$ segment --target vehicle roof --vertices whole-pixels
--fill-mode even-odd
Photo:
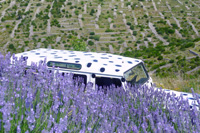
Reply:
[[[38,62],[45,59],[46,57],[46,61],[54,61],[72,63],[81,64],[82,68],[79,70],[74,70],[74,71],[78,71],[92,73],[96,73],[110,75],[119,76],[123,76],[124,72],[128,70],[134,66],[142,62],[142,60],[137,59],[133,58],[125,57],[118,55],[111,54],[107,53],[85,52],[79,51],[73,51],[63,50],[51,49],[39,48],[41,49],[37,49],[21,53],[16,54],[15,56],[19,58],[19,57],[23,56],[24,57],[28,57],[27,61],[27,65],[31,66],[31,62]],[[87,67],[87,63],[92,63],[91,67]],[[105,69],[104,73],[100,71],[101,67]],[[72,69],[67,69],[65,70],[73,71]]]

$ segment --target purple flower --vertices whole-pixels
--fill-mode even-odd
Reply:
[[[42,133],[49,133],[49,131],[45,129],[44,130],[43,128]]]
[[[40,104],[38,104],[37,103],[36,108],[35,118],[39,118],[40,116],[41,111]]]
[[[11,124],[9,119],[7,120],[6,121],[4,126],[3,126],[6,132],[9,132],[11,127]]]
[[[23,117],[14,125],[17,125],[17,132],[20,132],[20,126],[23,121],[27,121],[29,131],[33,132],[36,125],[39,124],[47,123],[46,129],[40,129],[40,131],[53,133],[54,132],[62,132],[66,131],[71,132],[85,132],[89,131],[100,132],[114,132],[116,127],[116,132],[130,132],[130,128],[134,132],[142,131],[147,132],[146,130],[150,128],[154,132],[200,132],[200,115],[196,108],[190,109],[189,106],[188,101],[183,101],[183,97],[178,98],[173,95],[167,94],[161,89],[157,89],[137,86],[133,87],[129,87],[130,89],[125,91],[121,88],[113,86],[106,88],[106,92],[98,90],[93,90],[89,84],[85,86],[79,77],[77,80],[73,81],[73,74],[66,74],[63,76],[54,67],[51,73],[48,72],[45,62],[33,63],[24,76],[24,69],[27,63],[20,59],[15,58],[13,62],[17,64],[11,66],[9,60],[9,56],[6,57],[6,61],[0,53],[0,99],[0,103],[2,116],[2,123],[4,125],[5,131],[9,131],[13,117],[18,118]],[[73,129],[69,128],[69,125],[74,125]],[[173,125],[177,125],[175,130]],[[33,72],[37,72],[37,74],[33,74]],[[25,110],[26,114],[22,114]]]
[[[135,133],[139,133],[138,129],[136,125],[134,125],[133,128],[133,132]]]
[[[33,109],[33,107],[32,109],[31,107],[30,112],[28,112],[28,117],[26,119],[28,122],[29,129],[32,131],[35,127],[34,124],[35,126],[35,115],[34,117],[35,113]]]
[[[17,133],[21,133],[21,129],[19,124],[17,127]]]
[[[47,127],[48,129],[51,128],[52,124],[55,123],[53,116],[50,114],[50,116],[48,120],[48,124]]]

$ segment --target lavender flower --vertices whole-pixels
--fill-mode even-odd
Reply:
[[[39,118],[40,116],[41,111],[40,104],[37,104],[36,109],[35,118]]]
[[[26,66],[26,62],[16,58],[12,61],[17,65],[9,65],[9,55],[5,59],[0,53],[0,102],[2,117],[1,124],[3,124],[4,131],[9,132],[13,125],[17,125],[17,132],[21,132],[21,128],[27,130],[26,132],[35,132],[39,131],[52,133],[55,132],[88,132],[131,132],[130,130],[137,133],[138,132],[200,132],[200,114],[196,107],[191,109],[189,107],[188,101],[182,99],[184,97],[177,98],[174,96],[167,94],[161,89],[157,89],[135,86],[126,91],[121,88],[116,88],[112,85],[110,89],[106,88],[106,92],[99,90],[92,90],[92,85],[88,84],[85,88],[85,85],[81,83],[81,79],[73,80],[73,74],[66,74],[63,76],[54,68],[50,74],[44,62],[40,62],[39,64],[33,63],[30,68],[26,71],[26,75],[23,73]],[[14,117],[18,119],[18,123],[15,123]],[[27,121],[27,125],[23,124]]]
[[[139,132],[137,126],[135,124],[133,127],[133,132],[138,133]]]
[[[33,107],[32,109],[31,107],[30,112],[28,112],[28,117],[26,118],[28,122],[29,129],[32,131],[35,127],[35,115],[34,117],[35,113],[33,109]]]
[[[51,128],[52,124],[55,123],[54,119],[52,115],[50,115],[48,122],[47,128],[49,128],[47,129]]]
[[[21,129],[19,124],[17,127],[17,133],[21,133]]]
[[[9,132],[11,127],[11,124],[9,119],[5,121],[5,123],[4,128],[6,132]]]

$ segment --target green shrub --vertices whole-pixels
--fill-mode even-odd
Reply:
[[[134,26],[132,24],[130,27],[131,30],[134,30]]]
[[[100,37],[99,35],[92,35],[94,36],[90,36],[89,39],[95,39],[93,40],[99,41]]]
[[[120,44],[121,44],[125,41],[123,39],[117,42],[119,43]]]
[[[169,63],[174,63],[174,59],[170,59],[172,60],[169,60]]]
[[[94,42],[90,40],[88,41],[88,45],[90,45],[90,46],[94,45]]]
[[[111,29],[106,29],[105,32],[113,32],[113,30]]]
[[[95,12],[95,10],[93,9],[91,9],[90,14],[92,17]]]
[[[95,32],[90,32],[90,35],[95,35]]]
[[[8,48],[9,46],[9,49],[14,49],[15,48],[13,44],[9,44]]]
[[[162,58],[164,57],[160,55],[157,59],[160,60],[164,59]]]
[[[133,35],[136,36],[137,36],[137,31],[133,31]]]
[[[127,22],[127,25],[131,26],[131,22]]]
[[[79,10],[75,10],[75,15],[79,16],[77,15],[79,15]]]
[[[68,2],[67,5],[72,5],[72,2]]]

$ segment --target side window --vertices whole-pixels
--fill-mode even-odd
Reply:
[[[73,74],[73,79],[78,82],[80,83],[84,83],[86,86],[87,80],[87,76],[86,75],[78,74]]]
[[[73,80],[78,83],[84,83],[86,86],[87,80],[87,76],[82,74],[76,74],[72,73],[73,77]],[[69,74],[70,73],[62,72],[61,75],[64,76]]]
[[[95,83],[98,87],[102,87],[102,88],[106,87],[110,87],[111,85],[115,85],[115,87],[121,87],[122,85],[121,80],[117,78],[102,77],[96,77],[96,79]]]

